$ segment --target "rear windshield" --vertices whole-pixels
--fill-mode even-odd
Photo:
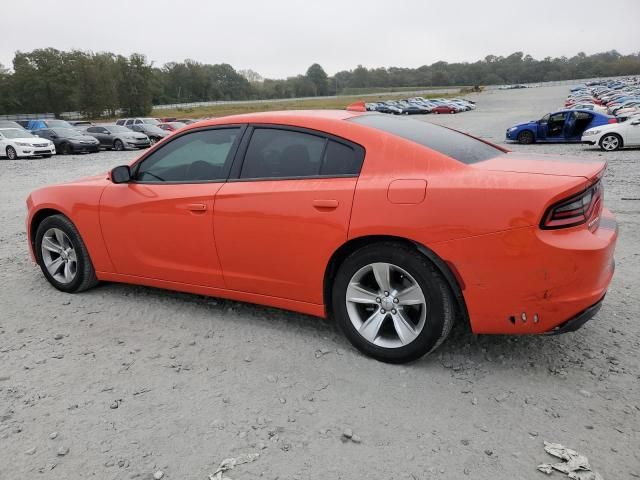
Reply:
[[[463,163],[468,164],[480,162],[501,155],[504,151],[474,138],[447,128],[405,117],[401,117],[382,114],[371,114],[353,117],[347,120],[389,133],[419,144],[448,156]]]

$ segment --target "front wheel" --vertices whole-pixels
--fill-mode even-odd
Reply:
[[[72,148],[70,144],[66,143],[62,146],[61,150],[62,154],[67,155],[72,154]]]
[[[599,143],[601,149],[605,151],[614,151],[619,150],[622,146],[622,139],[619,135],[615,134],[607,134],[602,137]]]
[[[121,151],[124,150],[124,145],[122,141],[118,139],[114,140],[113,149],[117,151]]]
[[[155,145],[153,144],[157,143],[158,139],[155,137],[149,137],[150,141],[150,146]]]
[[[534,142],[534,136],[532,132],[528,130],[523,130],[525,131],[520,132],[517,138],[518,142],[521,144],[530,144]]]
[[[35,251],[38,262],[45,277],[56,289],[69,293],[80,292],[95,286],[98,282],[88,251],[77,229],[69,219],[62,215],[54,215],[44,219],[38,227],[35,240]]]
[[[18,158],[16,150],[11,146],[7,146],[6,151],[6,155],[9,160],[15,160]]]
[[[354,346],[364,353],[381,361],[393,363],[402,363],[414,360],[434,350],[444,341],[450,332],[455,316],[453,298],[449,287],[441,274],[427,258],[411,247],[390,242],[384,242],[366,246],[350,255],[339,268],[332,287],[332,307],[337,323]]]

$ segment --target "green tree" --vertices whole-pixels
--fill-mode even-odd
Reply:
[[[328,83],[328,77],[326,73],[322,67],[318,64],[314,62],[308,69],[305,76],[307,80],[311,82],[314,86],[315,90],[315,95],[320,96],[327,96],[329,88]]]

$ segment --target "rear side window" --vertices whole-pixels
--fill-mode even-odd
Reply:
[[[298,131],[274,128],[264,128],[256,127],[253,132],[245,156],[240,177],[246,179],[279,178],[298,178],[324,176],[332,176],[355,175],[359,174],[364,158],[364,149],[357,145],[347,144],[318,135]]]
[[[253,132],[244,160],[240,178],[269,178],[300,177],[319,176],[326,141],[323,137],[295,131],[267,128],[256,128]]]
[[[439,152],[463,163],[468,164],[480,162],[501,155],[504,151],[465,134],[429,123],[408,118],[381,114],[369,114],[350,118],[349,121],[380,130],[400,137]]]
[[[330,139],[327,144],[323,163],[320,172],[321,175],[355,175],[359,174],[361,169],[364,158],[364,150],[358,146],[351,146],[340,143]]]

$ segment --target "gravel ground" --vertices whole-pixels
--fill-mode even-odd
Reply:
[[[237,466],[230,474],[233,478],[302,479],[312,478],[441,479],[544,479],[535,466],[550,459],[543,449],[543,440],[562,443],[588,456],[594,469],[606,479],[640,478],[640,305],[640,150],[607,154],[606,201],[620,221],[616,274],[603,309],[579,332],[556,337],[474,336],[461,326],[434,355],[407,366],[384,365],[358,354],[329,322],[280,310],[135,286],[105,284],[81,295],[66,295],[51,288],[28,257],[24,229],[25,199],[30,190],[42,185],[99,172],[132,159],[135,151],[0,163],[0,479],[12,480],[31,478],[72,479],[150,479],[161,470],[165,479],[206,479],[224,458],[259,452],[256,461]],[[489,92],[477,95],[478,111],[457,115],[427,116],[424,120],[446,124],[501,143],[506,126],[536,117],[559,106],[568,87],[544,87],[527,90]],[[532,145],[513,149],[602,158],[601,151],[577,145]]]

